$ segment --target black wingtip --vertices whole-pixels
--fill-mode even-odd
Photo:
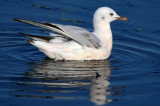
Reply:
[[[33,40],[27,39],[26,38],[26,42],[31,43],[31,44],[34,43]]]
[[[19,21],[19,19],[17,18],[12,18],[14,19],[12,20]]]
[[[28,37],[29,37],[33,36],[25,33],[19,32],[18,32],[19,34],[24,35]]]
[[[13,18],[14,22],[15,21],[21,22],[26,23],[22,21],[24,21],[25,20],[18,18]]]
[[[28,36],[28,34],[20,32],[17,32],[22,35]]]

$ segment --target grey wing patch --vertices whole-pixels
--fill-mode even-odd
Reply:
[[[100,41],[97,39],[99,38],[95,39],[94,37],[94,40],[91,36],[90,38],[90,33],[83,33],[83,35],[85,38],[86,39],[96,48],[99,48],[100,46]],[[92,36],[93,36],[93,35],[92,34]]]
[[[98,48],[101,47],[100,40],[93,34],[87,30],[83,28],[75,26],[63,25],[65,26],[59,25],[57,26],[59,27],[65,32],[71,35],[73,36],[71,37],[78,39],[78,41],[87,46],[88,47]]]
[[[64,29],[59,28],[58,24],[50,24],[46,23],[42,24],[44,23],[40,23],[33,21],[32,21],[21,19],[14,18],[13,20],[25,23],[36,26],[50,30],[64,36],[66,36],[72,39],[76,42],[83,46],[86,46],[80,42],[75,38],[72,37],[72,35],[70,35],[64,31],[62,30]]]
[[[62,35],[66,36],[72,39],[81,45],[84,46],[95,48],[99,48],[101,46],[100,44],[100,40],[94,35],[85,29],[75,26],[71,26],[56,24],[44,23],[40,23],[33,21],[32,21],[21,19],[14,18],[13,20],[14,20],[25,23],[40,27],[53,31],[61,35]]]

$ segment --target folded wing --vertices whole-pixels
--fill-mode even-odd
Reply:
[[[99,48],[100,46],[100,41],[97,37],[87,30],[86,29],[75,26],[63,25],[58,24],[44,23],[40,23],[33,21],[26,20],[22,19],[18,19],[14,18],[14,20],[25,23],[40,27],[46,29],[47,29],[60,34],[68,37],[72,39],[78,43],[83,46],[85,46],[93,48]]]

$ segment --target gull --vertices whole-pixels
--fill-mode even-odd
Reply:
[[[52,23],[38,23],[38,22],[15,18],[13,20],[29,24],[43,28],[55,32],[50,34],[51,35],[47,37],[45,36],[41,36],[33,35],[22,33],[20,34],[27,35],[25,36],[32,38],[25,40],[36,47],[42,52],[48,56],[49,58],[57,60],[101,60],[108,59],[111,54],[113,40],[112,35],[111,26],[110,28],[110,23],[115,20],[119,20],[130,21],[125,17],[119,16],[114,10],[108,7],[99,7],[95,12],[93,18],[93,24],[94,30],[93,32],[89,32],[89,31],[83,28],[76,26],[68,25],[64,25]]]

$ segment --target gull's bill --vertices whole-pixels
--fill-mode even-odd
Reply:
[[[118,20],[129,21],[129,19],[125,17],[120,16],[120,17],[117,18]]]

